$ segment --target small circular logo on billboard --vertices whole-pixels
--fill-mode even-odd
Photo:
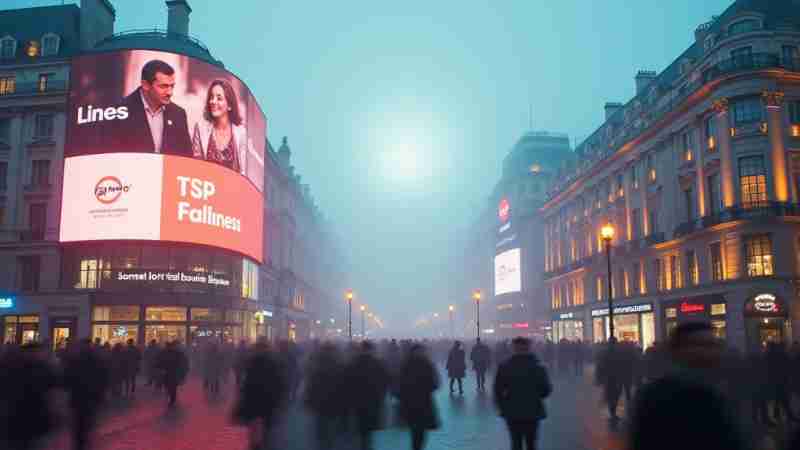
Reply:
[[[504,222],[508,221],[510,210],[510,205],[507,199],[503,198],[500,202],[498,209],[498,215],[501,221]]]
[[[116,202],[124,192],[128,192],[130,189],[130,185],[124,185],[119,178],[112,176],[107,176],[100,179],[96,185],[94,191],[94,195],[98,201],[104,204],[110,204]]]

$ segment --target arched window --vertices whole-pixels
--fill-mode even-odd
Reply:
[[[10,59],[15,57],[16,55],[17,41],[12,37],[7,35],[0,39],[0,58],[5,59]]]
[[[731,35],[749,32],[752,31],[757,30],[761,28],[760,23],[757,19],[746,19],[735,22],[728,26],[728,34]]]
[[[59,53],[60,43],[60,38],[58,35],[51,33],[47,33],[42,36],[41,43],[41,55],[44,57],[57,55]]]

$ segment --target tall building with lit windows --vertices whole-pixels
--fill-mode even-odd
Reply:
[[[797,285],[800,269],[800,123],[800,11],[794,0],[738,0],[720,15],[695,29],[695,42],[662,72],[641,71],[635,76],[636,96],[626,103],[605,104],[605,122],[575,149],[581,164],[571,176],[554,184],[542,209],[545,222],[545,283],[552,309],[554,337],[599,342],[608,339],[608,286],[610,282],[616,337],[647,347],[665,338],[676,325],[690,320],[711,323],[717,336],[742,349],[759,347],[770,341],[789,341],[797,336],[800,316]],[[600,227],[606,224],[613,225],[610,280]]]

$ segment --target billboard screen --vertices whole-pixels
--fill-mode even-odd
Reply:
[[[495,296],[522,291],[521,290],[520,250],[520,248],[514,248],[501,253],[495,256]]]
[[[69,99],[60,238],[62,242],[105,240],[160,240],[204,244],[232,250],[262,262],[264,161],[266,141],[266,120],[259,106],[243,82],[222,68],[187,56],[148,50],[124,50],[113,52],[86,55],[73,59]]]

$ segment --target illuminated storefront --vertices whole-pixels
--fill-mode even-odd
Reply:
[[[692,322],[702,322],[710,324],[713,328],[715,337],[726,341],[728,324],[727,315],[727,304],[725,298],[721,295],[705,295],[684,298],[663,303],[663,309],[664,336],[668,338],[679,323]]]
[[[552,327],[551,331],[553,341],[557,342],[563,339],[570,341],[584,340],[584,315],[582,311],[575,311],[573,312],[567,312],[557,313],[553,315]]]
[[[750,350],[762,349],[769,343],[787,343],[791,336],[791,323],[785,303],[780,297],[775,294],[766,292],[754,295],[747,300],[745,304],[744,313],[747,347]]]
[[[615,337],[621,342],[632,342],[646,349],[655,342],[655,320],[652,303],[639,304],[620,306],[614,306],[614,317]],[[608,308],[599,308],[591,311],[592,318],[593,342],[598,343],[607,341],[609,334]]]

